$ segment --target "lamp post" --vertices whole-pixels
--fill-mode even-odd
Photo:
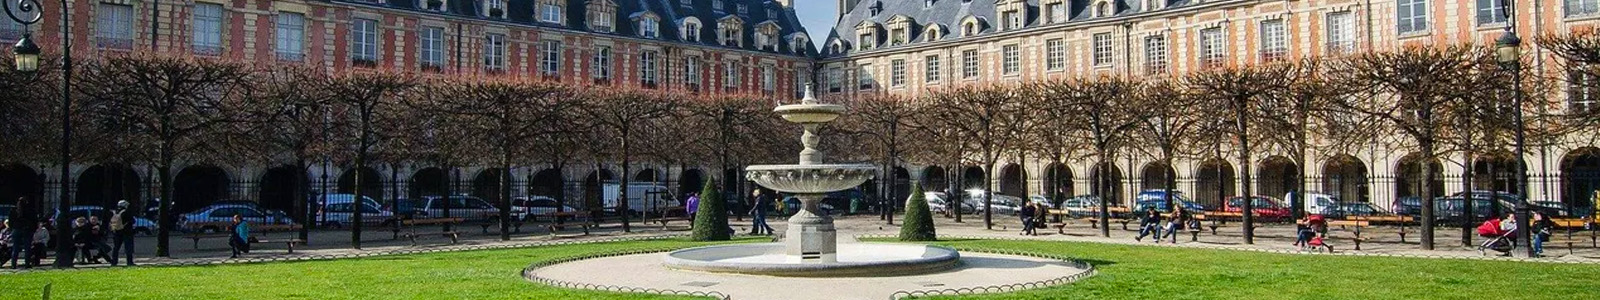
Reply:
[[[63,72],[61,90],[62,95],[61,119],[63,126],[60,149],[60,169],[61,181],[60,198],[57,204],[57,211],[63,213],[69,211],[70,205],[69,191],[70,187],[70,137],[73,129],[70,119],[72,101],[70,93],[72,69],[69,10],[66,1],[61,0],[61,7],[62,67]],[[37,0],[15,0],[16,10],[12,11],[12,0],[0,0],[0,8],[4,8],[8,17],[20,24],[27,26],[38,23],[43,15],[41,3]],[[25,28],[25,33],[13,49],[17,71],[26,72],[38,71],[40,49],[32,40],[31,32]],[[53,264],[57,268],[72,268],[72,239],[58,238],[56,248],[58,254]],[[70,220],[59,216],[56,221],[57,237],[71,236]]]
[[[1528,178],[1525,158],[1526,150],[1526,130],[1523,115],[1523,106],[1524,98],[1521,92],[1521,81],[1520,52],[1521,40],[1516,33],[1514,7],[1510,4],[1511,0],[1502,0],[1500,4],[1506,16],[1506,32],[1496,40],[1496,59],[1503,70],[1509,72],[1514,85],[1512,91],[1515,133],[1515,154],[1517,183],[1519,200],[1515,204],[1516,234],[1517,242],[1526,252],[1527,257],[1533,257],[1537,255],[1531,246],[1529,209],[1528,205],[1527,184]]]

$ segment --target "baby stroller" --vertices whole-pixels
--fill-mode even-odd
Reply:
[[[1499,252],[1501,256],[1509,256],[1511,252],[1515,247],[1515,241],[1513,237],[1516,228],[1505,229],[1501,228],[1499,219],[1490,219],[1481,224],[1476,231],[1479,236],[1487,239],[1476,248],[1483,255],[1487,255],[1488,250]]]

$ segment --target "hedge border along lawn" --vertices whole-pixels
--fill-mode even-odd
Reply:
[[[692,297],[618,293],[558,288],[527,281],[519,273],[530,264],[570,257],[634,249],[684,248],[714,244],[674,239],[557,245],[526,248],[394,255],[332,260],[168,267],[111,268],[0,274],[0,299],[38,299],[44,285],[53,282],[52,299],[705,299]],[[740,238],[733,242],[761,242],[767,238]],[[624,270],[596,270],[626,276]]]
[[[997,240],[966,239],[935,242],[931,244],[971,249],[1004,249],[1070,256],[1095,265],[1099,273],[1076,283],[1014,293],[932,297],[936,299],[1336,299],[1600,299],[1600,265],[1479,260],[1283,254],[1227,250],[1053,241]],[[874,241],[892,241],[886,238]]]

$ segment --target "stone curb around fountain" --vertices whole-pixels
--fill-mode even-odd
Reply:
[[[1070,284],[1098,274],[1098,270],[1091,263],[1067,256],[1026,251],[973,247],[950,247],[958,251],[1031,257],[1066,262],[1079,271],[1044,280],[985,286],[942,289],[910,290],[901,290],[891,293],[887,298],[894,300],[910,297],[920,297],[940,295],[961,295],[1005,293],[1050,287]],[[642,254],[664,253],[682,249],[668,247],[605,252],[565,257],[531,264],[522,271],[523,277],[528,281],[561,288],[664,295],[702,296],[725,300],[732,300],[731,296],[715,291],[708,292],[650,288],[615,285],[595,284],[565,281],[537,276],[537,270],[551,266],[584,260]],[[770,280],[783,280],[780,276]]]
[[[1304,255],[1350,256],[1361,257],[1388,257],[1434,259],[1454,259],[1492,261],[1532,262],[1537,263],[1600,265],[1600,261],[1584,260],[1565,260],[1545,258],[1534,258],[1491,256],[1441,255],[1423,255],[1384,253],[1344,252],[1335,252],[1331,253],[1248,247],[1227,246],[1206,244],[1142,244],[1100,241],[1054,240],[1031,239],[1010,237],[967,235],[938,235],[942,239],[963,239],[1043,242],[1069,242],[1114,245],[1143,246],[1237,251],[1281,254]],[[897,238],[897,235],[885,234],[860,234],[853,236],[857,239]]]

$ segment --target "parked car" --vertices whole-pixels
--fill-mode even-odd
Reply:
[[[1342,203],[1337,205],[1337,209],[1333,210],[1326,216],[1330,218],[1343,218],[1355,216],[1376,216],[1385,215],[1389,214],[1368,203],[1360,202],[1349,202],[1347,203]]]
[[[1465,198],[1459,197],[1443,197],[1434,199],[1434,219],[1438,221],[1447,222],[1460,222],[1466,215],[1465,202]],[[1473,199],[1473,216],[1474,220],[1484,220],[1494,216],[1494,204],[1491,200],[1484,198]]]
[[[571,212],[579,211],[578,209],[568,206],[562,205],[555,199],[550,197],[537,195],[522,197],[514,197],[511,203],[511,217],[520,220],[527,221],[534,217],[554,213],[558,211]]]
[[[1023,201],[1019,197],[995,193],[990,201],[990,205],[997,214],[1014,215],[1019,212]],[[982,214],[985,208],[984,201],[985,191],[980,189],[970,189],[966,191],[966,196],[963,202],[968,202],[975,209],[971,211],[975,214]]]
[[[1140,212],[1144,211],[1149,207],[1154,207],[1158,212],[1165,213],[1171,212],[1171,210],[1167,208],[1165,200],[1147,200],[1143,201],[1137,202],[1132,211],[1135,212]],[[1193,201],[1179,200],[1175,200],[1177,205],[1183,206],[1185,210],[1191,213],[1203,213],[1207,209],[1202,205]]]
[[[1422,201],[1421,197],[1410,196],[1397,199],[1391,205],[1391,210],[1394,214],[1398,215],[1416,217],[1420,217],[1422,205]]]
[[[784,198],[783,202],[786,213],[793,214],[797,212],[801,209],[801,202],[797,197],[790,195]],[[823,203],[819,203],[818,207],[822,211],[824,215],[831,215],[836,212],[835,207],[825,201]],[[838,212],[842,213],[842,211],[836,211]]]
[[[1288,205],[1277,199],[1266,196],[1251,196],[1252,212],[1254,216],[1262,218],[1266,220],[1282,220],[1287,219],[1292,215]],[[1223,210],[1227,212],[1242,212],[1244,204],[1244,197],[1233,197],[1225,201]]]
[[[1496,199],[1493,211],[1496,215],[1500,215],[1511,213],[1515,208],[1517,203],[1522,201],[1520,195],[1508,192],[1497,192],[1479,190],[1471,192],[1474,199],[1488,199],[1492,198]],[[1568,216],[1570,212],[1565,205],[1559,202],[1549,201],[1533,201],[1528,204],[1531,211],[1546,215],[1552,217]],[[1451,195],[1454,197],[1459,197],[1467,193],[1458,192]]]
[[[108,229],[112,215],[112,211],[100,206],[86,205],[73,205],[65,216],[70,219],[85,216],[97,216]],[[158,227],[152,220],[145,218],[136,216],[134,221],[133,228],[136,234],[151,235],[155,233]],[[50,223],[54,224],[53,218]]]
[[[480,198],[470,196],[459,195],[450,197],[432,196],[424,196],[419,199],[409,199],[398,201],[397,210],[399,215],[412,218],[441,218],[446,215],[444,210],[447,200],[449,207],[449,217],[462,219],[468,221],[498,220],[500,210],[492,204]]]
[[[661,209],[667,207],[678,206],[674,196],[666,186],[651,183],[633,182],[628,184],[627,197],[627,210],[631,213],[636,214],[640,212]],[[621,195],[621,185],[617,183],[607,183],[602,186],[603,207],[606,212],[615,213],[621,203],[617,200]],[[738,195],[725,195],[730,199],[738,199]]]
[[[945,193],[941,192],[924,192],[925,199],[928,201],[931,211],[940,214],[945,214],[950,207]],[[970,203],[962,203],[961,210],[963,212],[972,212],[976,210]]]
[[[1304,194],[1302,201],[1302,209],[1309,214],[1315,214],[1326,215],[1333,211],[1332,210],[1337,208],[1338,203],[1342,202],[1340,199],[1331,195],[1321,193],[1312,192]],[[1294,192],[1290,192],[1282,199],[1292,199],[1296,196]]]
[[[1037,204],[1044,208],[1049,209],[1053,209],[1056,207],[1053,202],[1049,197],[1042,195],[1032,195],[1028,197],[1030,201]],[[1064,198],[1060,200],[1067,200]]]
[[[294,221],[286,216],[276,216],[265,213],[254,205],[246,205],[226,202],[222,204],[213,204],[179,216],[176,226],[178,230],[194,232],[217,232],[225,229],[232,220],[233,215],[239,215],[243,219],[254,224],[294,224]]]
[[[337,228],[342,228],[350,224],[353,220],[354,213],[357,206],[351,194],[331,194],[320,197],[321,206],[316,215],[318,223],[322,226]],[[383,209],[375,200],[362,196],[363,205],[359,205],[363,224],[386,226],[391,225],[397,219],[394,213]]]
[[[1529,204],[1535,206],[1548,208],[1557,211],[1558,215],[1550,215],[1550,217],[1555,217],[1559,216],[1564,217],[1579,215],[1574,213],[1570,206],[1563,202],[1557,201],[1534,201]]]
[[[1064,200],[1061,205],[1062,209],[1066,210],[1069,217],[1075,218],[1092,217],[1097,215],[1100,203],[1100,197],[1092,195],[1080,195]],[[1109,206],[1121,206],[1114,203]]]

